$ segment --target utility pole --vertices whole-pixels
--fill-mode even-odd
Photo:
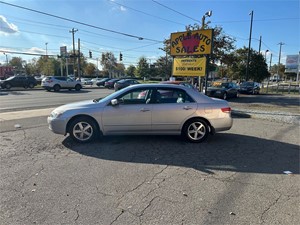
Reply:
[[[279,69],[281,57],[281,51],[282,45],[283,45],[285,44],[281,42],[277,44],[280,45],[279,56],[278,64],[277,71],[277,79],[278,81],[279,73]]]
[[[249,40],[248,53],[247,60],[246,75],[246,81],[248,81],[249,71],[250,55],[251,49],[251,45],[252,31],[253,15],[254,14],[253,11],[253,9],[249,15],[251,15],[250,31]]]
[[[80,39],[78,39],[78,76],[79,80],[81,77],[80,62]]]
[[[75,76],[75,46],[74,35],[76,31],[77,33],[78,29],[72,28],[72,30],[68,32],[72,33],[73,47],[73,72],[74,74],[73,75]]]
[[[262,36],[260,36],[259,45],[259,53],[261,53],[261,48]]]

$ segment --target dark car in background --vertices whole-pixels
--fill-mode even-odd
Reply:
[[[111,79],[105,82],[104,87],[109,89],[114,88],[114,84],[121,79],[114,78],[112,79]]]
[[[114,85],[114,90],[116,91],[124,88],[131,85],[140,84],[136,79],[124,79],[117,81]]]
[[[212,82],[210,87],[207,88],[207,92],[206,95],[212,97],[219,98],[223,99],[234,98],[238,97],[239,93],[239,88],[237,84],[233,82],[225,82],[222,81],[218,82]]]
[[[97,87],[104,86],[106,81],[110,80],[112,78],[104,78],[96,82],[96,85],[99,86]]]
[[[239,92],[243,94],[259,94],[260,90],[260,86],[259,83],[255,82],[243,82],[240,86]]]
[[[5,80],[0,81],[1,88],[5,89],[9,89],[13,87],[19,87],[30,88],[34,88],[37,84],[37,83],[36,79],[32,76],[13,76],[11,77],[10,77]]]

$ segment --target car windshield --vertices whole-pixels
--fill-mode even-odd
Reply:
[[[10,77],[5,80],[10,80],[14,79],[14,75],[13,77]]]
[[[212,85],[212,87],[221,88],[227,88],[229,84],[227,83],[218,82],[214,82]]]

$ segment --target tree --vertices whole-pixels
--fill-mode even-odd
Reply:
[[[25,69],[26,61],[24,60],[20,57],[11,57],[13,58],[9,61],[9,65],[12,66],[15,72],[15,73],[20,74],[21,74],[25,73]]]
[[[136,71],[134,72],[136,72],[136,76],[138,77],[145,78],[149,78],[149,65],[146,58],[145,57],[141,57],[139,60]]]
[[[236,79],[244,80],[246,75],[246,71],[248,52],[248,48],[244,47],[244,48],[237,49],[235,52],[231,53],[230,58],[234,61],[228,66],[231,74],[231,78]],[[249,65],[249,79],[255,81],[260,82],[266,78],[268,78],[270,75],[267,68],[268,68],[264,58],[260,53],[251,49],[250,56],[251,54],[251,59]]]
[[[125,71],[126,76],[130,77],[134,77],[135,75],[134,76],[136,68],[134,65],[130,65]]]
[[[115,69],[117,65],[117,60],[112,52],[105,52],[107,53],[102,53],[102,57],[100,63],[101,64],[103,69],[105,73],[107,73],[109,77],[112,77],[112,73]]]
[[[164,58],[164,56],[158,58],[156,62],[156,64],[157,76],[158,76],[164,79],[168,79],[171,76],[172,72],[172,57],[168,57],[167,54]]]
[[[92,63],[87,63],[87,65],[83,68],[84,74],[89,75],[87,76],[91,76],[95,74],[96,70],[96,66]]]

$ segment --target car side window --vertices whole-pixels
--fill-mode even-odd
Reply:
[[[151,96],[152,90],[148,89],[134,89],[120,96],[119,97],[118,99],[120,104],[126,105],[129,104],[144,104],[148,103],[147,100],[149,100]]]
[[[156,103],[179,103],[190,103],[195,101],[185,92],[186,91],[180,89],[166,88],[160,88],[162,89],[157,89],[156,96],[155,94]]]

